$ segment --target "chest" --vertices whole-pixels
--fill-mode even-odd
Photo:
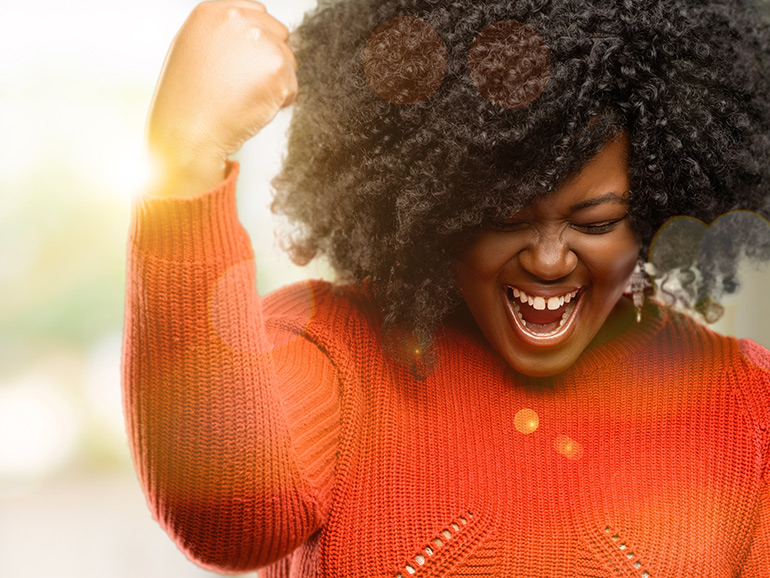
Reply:
[[[751,427],[727,387],[686,389],[667,379],[640,381],[628,388],[628,375],[595,375],[586,383],[552,384],[547,387],[526,387],[503,374],[478,367],[448,366],[425,381],[394,380],[385,387],[368,388],[361,396],[340,467],[335,504],[321,541],[322,575],[413,576],[733,576],[746,549],[757,506],[759,457],[751,436]],[[336,544],[349,544],[347,557],[324,557]],[[624,382],[622,393],[614,382]]]

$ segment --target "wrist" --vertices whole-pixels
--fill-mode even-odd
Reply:
[[[225,177],[227,156],[202,149],[196,152],[183,152],[166,147],[148,146],[148,154],[152,169],[152,178],[148,188],[147,193],[153,196],[188,198],[200,195],[220,183]]]

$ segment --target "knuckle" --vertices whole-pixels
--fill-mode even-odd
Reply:
[[[241,10],[237,6],[229,5],[223,9],[224,16],[229,20],[241,20],[242,18]]]
[[[250,29],[250,33],[252,41],[255,47],[263,53],[265,58],[271,62],[274,60],[280,60],[281,49],[274,38],[267,31],[260,27],[257,26]]]
[[[235,18],[242,19],[241,9],[236,5],[226,0],[207,0],[197,5],[194,10],[209,17],[227,20]]]
[[[267,41],[267,36],[265,32],[262,28],[258,27],[254,27],[250,30],[254,41],[258,43]]]
[[[193,11],[200,12],[209,12],[218,8],[219,3],[215,0],[209,0],[198,3],[195,7]]]
[[[210,0],[199,3],[193,10],[193,14],[210,21],[219,17],[226,7],[226,4],[215,0]]]

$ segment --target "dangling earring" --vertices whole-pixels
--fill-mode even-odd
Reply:
[[[653,287],[648,273],[646,269],[646,262],[640,257],[637,262],[636,266],[630,278],[627,292],[631,294],[633,303],[636,311],[636,321],[640,322],[646,292]]]

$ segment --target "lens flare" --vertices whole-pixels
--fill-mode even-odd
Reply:
[[[571,460],[579,460],[583,454],[583,448],[580,443],[565,435],[559,435],[555,437],[554,448],[558,453]]]
[[[518,431],[523,434],[530,434],[537,430],[539,426],[539,415],[533,410],[525,407],[517,412],[514,418],[514,425],[517,430]]]
[[[395,104],[403,105],[414,104],[424,101],[434,94],[443,81],[446,70],[447,59],[445,46],[437,31],[427,23],[415,17],[402,16],[387,20],[376,29],[368,40],[364,53],[363,61],[364,71],[371,87],[381,97]]]
[[[214,284],[209,300],[209,321],[212,329],[227,346],[242,353],[253,354],[262,354],[289,345],[301,337],[313,318],[315,311],[315,296],[311,282],[304,281],[297,283],[285,289],[283,293],[287,314],[261,310],[263,306],[262,298],[257,295],[254,285],[255,273],[255,264],[252,259],[235,265],[226,270]],[[257,328],[252,324],[261,317],[264,324],[264,328]]]
[[[548,48],[543,40],[533,28],[515,20],[502,20],[494,23],[486,27],[478,34],[469,51],[468,64],[470,74],[479,91],[494,104],[509,109],[520,109],[529,105],[546,89],[550,76],[550,57]]]

